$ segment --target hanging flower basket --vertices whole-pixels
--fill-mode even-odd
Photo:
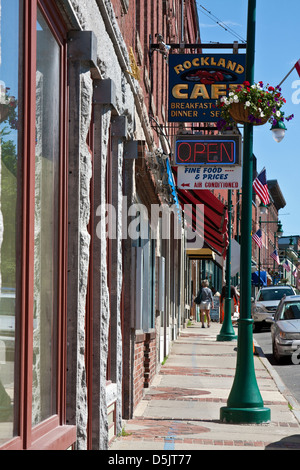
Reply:
[[[238,123],[250,123],[254,125],[264,125],[269,121],[272,125],[276,125],[278,121],[288,120],[292,119],[293,115],[284,118],[281,109],[286,101],[281,94],[280,86],[274,87],[268,85],[264,87],[263,82],[250,86],[250,82],[246,81],[242,85],[238,85],[234,90],[230,91],[228,96],[223,96],[217,101],[216,105],[220,110],[220,116],[221,118],[218,124],[219,131],[225,129],[232,125],[232,120]]]
[[[232,119],[237,123],[243,124],[247,123],[251,123],[255,125],[262,125],[266,124],[269,119],[271,114],[266,115],[268,116],[260,117],[259,117],[258,113],[256,116],[254,115],[255,120],[251,119],[249,110],[245,107],[243,103],[232,103],[229,109],[229,113]]]

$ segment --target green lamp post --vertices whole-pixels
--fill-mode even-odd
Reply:
[[[220,332],[217,336],[217,341],[229,341],[236,340],[237,336],[233,328],[231,317],[231,261],[231,234],[232,212],[232,191],[228,189],[228,238],[229,238],[227,250],[226,265],[226,293],[225,297],[224,318],[223,324]]]
[[[251,317],[251,248],[252,202],[253,162],[253,124],[245,124],[244,133],[244,157],[243,161],[242,206],[241,237],[242,241],[241,250],[241,286],[240,309],[240,318],[238,324],[238,339],[236,371],[233,385],[227,403],[227,407],[222,407],[220,411],[220,421],[244,424],[256,423],[256,424],[270,421],[270,409],[265,408],[257,383],[254,366],[253,349],[253,321]],[[254,82],[255,33],[256,13],[256,0],[248,0],[248,7],[247,57],[246,62],[246,78],[252,85]]]

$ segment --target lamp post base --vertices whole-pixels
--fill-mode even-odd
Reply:
[[[252,424],[258,424],[270,422],[271,416],[270,409],[265,407],[257,408],[238,408],[224,407],[220,409],[220,420],[225,423]]]
[[[225,301],[225,312],[223,324],[220,332],[217,336],[217,341],[230,341],[235,340],[237,339],[237,335],[236,335],[232,324],[231,315],[231,298],[226,298]]]
[[[217,341],[220,342],[230,341],[237,340],[237,336],[234,332],[232,333],[224,333],[223,335],[222,331],[218,336],[217,334]]]
[[[252,333],[253,323],[252,319],[243,319],[239,319],[238,345],[236,373],[232,388],[227,403],[227,407],[220,408],[220,420],[223,422],[245,424],[256,424],[269,422],[271,418],[271,413],[270,409],[265,407],[256,381],[253,352],[253,337]]]

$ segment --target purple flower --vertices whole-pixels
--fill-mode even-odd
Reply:
[[[248,119],[251,123],[253,123],[257,122],[257,119],[253,114],[249,114]]]
[[[221,119],[217,122],[217,126],[218,130],[223,130],[227,124],[226,120],[222,119]]]

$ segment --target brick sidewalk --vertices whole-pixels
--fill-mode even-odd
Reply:
[[[116,439],[111,445],[110,450],[163,450],[248,449],[300,449],[300,424],[290,409],[287,400],[279,391],[272,377],[259,357],[255,356],[254,359],[257,381],[265,405],[271,409],[271,422],[258,425],[241,425],[222,423],[219,418],[220,408],[226,405],[235,374],[237,342],[217,342],[216,338],[221,326],[214,322],[210,329],[201,329],[197,324],[185,330],[174,343],[169,357],[145,394],[143,399],[135,411],[134,418],[124,423],[125,435]]]

